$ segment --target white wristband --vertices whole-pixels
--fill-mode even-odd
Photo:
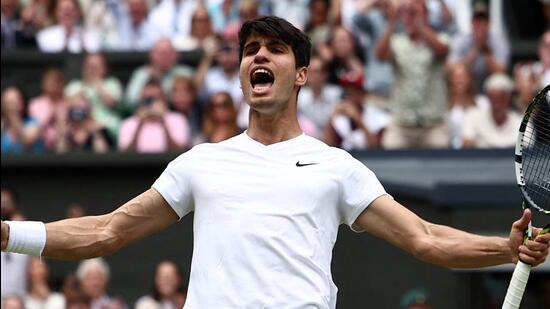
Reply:
[[[6,221],[5,223],[9,225],[9,234],[8,243],[6,249],[7,252],[20,253],[35,256],[41,256],[41,255],[46,243],[46,230],[44,222],[32,221]]]

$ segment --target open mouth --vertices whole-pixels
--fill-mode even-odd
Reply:
[[[254,70],[253,70],[251,74],[250,80],[252,87],[255,91],[259,91],[267,89],[271,87],[274,82],[274,76],[272,72],[267,69],[263,68],[258,68]]]

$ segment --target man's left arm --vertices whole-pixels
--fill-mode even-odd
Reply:
[[[523,245],[523,231],[527,227],[531,214],[529,210],[525,210],[522,217],[517,221],[513,223],[509,238],[476,235],[446,226],[431,223],[422,219],[387,195],[383,195],[372,202],[355,221],[354,225],[356,229],[364,230],[393,244],[411,254],[420,260],[441,266],[452,268],[475,268],[510,263],[515,263],[520,259],[524,262],[535,266],[545,261],[550,245],[550,234],[538,235],[540,229],[535,229],[535,238]]]

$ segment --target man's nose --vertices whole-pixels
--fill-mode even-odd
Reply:
[[[254,62],[259,63],[263,63],[269,61],[269,51],[265,46],[261,46],[257,52],[254,58]]]

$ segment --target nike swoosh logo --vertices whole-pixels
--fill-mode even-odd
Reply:
[[[296,164],[297,167],[302,167],[312,165],[316,165],[320,163],[300,163],[300,161],[297,161]]]

